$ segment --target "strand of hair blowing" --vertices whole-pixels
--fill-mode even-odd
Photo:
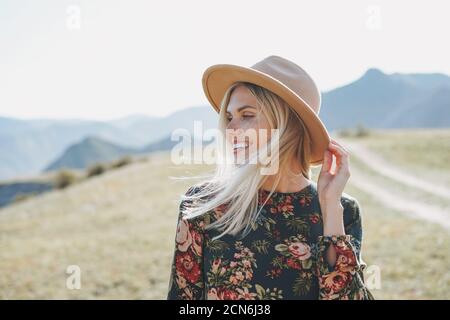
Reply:
[[[258,159],[258,154],[268,155],[270,150],[269,161],[265,164],[278,165],[279,169],[273,186],[266,200],[270,197],[280,181],[282,175],[310,177],[310,141],[308,133],[299,116],[280,97],[266,89],[253,84],[242,82],[237,82],[227,90],[221,102],[221,107],[219,113],[219,128],[220,134],[217,140],[222,147],[216,148],[217,162],[214,173],[206,176],[206,180],[198,184],[195,193],[182,195],[182,212],[189,220],[207,213],[226,203],[226,211],[220,218],[206,226],[206,230],[214,228],[222,232],[212,240],[219,238],[226,234],[243,237],[251,231],[252,224],[256,221],[263,206],[258,209],[259,193],[258,191],[269,176],[260,174],[264,168]],[[256,98],[263,113],[267,118],[271,127],[278,129],[275,134],[270,137],[270,141],[255,153],[250,154],[248,163],[240,166],[236,166],[227,147],[226,132],[227,123],[226,112],[232,91],[239,85],[245,85]],[[302,170],[298,175],[290,171],[290,163],[293,159],[299,162]]]

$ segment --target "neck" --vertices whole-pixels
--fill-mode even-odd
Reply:
[[[299,177],[291,177],[286,171],[288,170],[284,170],[277,174],[281,177],[277,187],[275,188],[275,192],[280,192],[284,193],[295,192],[304,188],[312,182],[302,175]],[[270,191],[274,185],[278,175],[272,175],[268,176],[262,186],[262,189]],[[301,168],[297,161],[293,161],[290,168],[291,171],[297,174],[301,174]]]

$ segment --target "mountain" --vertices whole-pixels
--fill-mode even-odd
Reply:
[[[48,182],[41,182],[28,181],[24,182],[0,183],[0,208],[5,206],[16,200],[18,197],[33,194],[40,194],[49,191],[53,189],[53,185]]]
[[[79,119],[60,120],[50,119],[36,119],[28,120],[0,117],[0,179],[5,179],[36,174],[43,170],[67,164],[73,166],[79,165],[84,166],[93,159],[104,159],[127,152],[141,152],[155,143],[160,145],[153,145],[157,150],[170,147],[168,138],[175,129],[186,129],[191,133],[194,129],[194,120],[200,121],[204,130],[217,127],[217,114],[210,106],[195,106],[178,111],[164,117],[153,117],[141,114],[132,114],[126,117],[107,121],[95,121]],[[433,128],[450,126],[449,112],[450,108],[450,77],[440,73],[418,74],[409,74],[397,73],[387,74],[376,68],[371,68],[355,81],[341,87],[322,93],[322,105],[319,116],[330,132],[336,129],[353,127],[360,123],[371,128]],[[84,146],[79,150],[67,151],[70,147],[78,144],[87,137],[95,137],[113,145],[91,148]],[[90,149],[98,149],[99,154],[88,155]]]
[[[1,118],[0,121],[0,163],[0,179],[14,178],[27,175],[30,176],[39,172],[51,161],[57,157],[70,145],[89,135],[94,135],[103,139],[128,146],[139,145],[138,141],[128,132],[105,122],[81,120],[74,121],[64,120],[59,121],[55,120],[23,120],[7,118]],[[139,141],[146,144],[147,141]]]
[[[86,137],[81,142],[71,146],[56,160],[49,165],[44,171],[50,171],[62,168],[67,168],[82,169],[98,162],[107,162],[115,160],[125,155],[133,154],[137,153],[136,149],[120,146],[98,138],[96,137]]]
[[[45,170],[72,145],[77,144],[86,137],[93,136],[106,141],[131,148],[141,148],[166,137],[174,130],[178,128],[185,128],[192,132],[194,119],[202,120],[206,129],[216,127],[217,115],[210,107],[204,106],[202,107],[193,107],[173,113],[165,117],[150,117],[142,115],[134,115],[109,121],[95,121],[79,119],[60,120],[48,119],[37,119],[27,120],[4,117],[0,117],[0,171],[0,180],[12,179],[22,176],[31,176]]]
[[[172,140],[170,136],[164,138],[140,148],[129,148],[121,146],[99,138],[90,136],[90,137],[85,138],[80,142],[72,145],[67,148],[60,157],[59,157],[43,170],[46,172],[56,170],[63,168],[82,169],[89,167],[89,166],[98,162],[110,162],[118,159],[124,156],[131,155],[129,156],[136,155],[147,154],[153,152],[169,150],[182,141]],[[208,143],[206,140],[204,144]]]
[[[442,74],[404,74],[396,73],[389,75],[384,73],[380,70],[373,68],[368,70],[362,77],[349,84],[324,93],[322,97],[322,105],[319,116],[330,131],[335,129],[353,127],[359,123],[363,124],[368,127],[377,128],[418,127],[426,127],[425,119],[420,116],[416,116],[410,112],[421,114],[429,114],[427,123],[435,123],[437,127],[450,127],[450,117],[443,119],[429,109],[437,107],[429,104],[439,100],[441,110],[450,108],[450,100],[446,94],[446,88],[450,88],[450,77]],[[405,121],[405,117],[411,120]]]
[[[217,114],[210,106],[196,106],[177,111],[166,117],[161,118],[144,116],[134,115],[121,119],[109,122],[128,132],[131,132],[134,136],[138,136],[144,139],[146,143],[151,143],[169,136],[175,129],[186,129],[190,132],[193,132],[194,128],[194,121],[198,121],[198,123],[202,123],[204,130],[217,127]]]
[[[420,128],[427,128],[448,127],[450,123],[450,87],[444,87],[444,86],[433,91],[430,95],[426,96],[423,100],[413,104],[401,114],[396,114],[390,121],[389,125],[399,128],[407,128],[418,127],[420,123]]]

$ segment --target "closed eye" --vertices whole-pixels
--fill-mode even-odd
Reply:
[[[242,118],[246,119],[254,117],[254,115],[243,115]],[[228,116],[227,120],[230,121],[233,119],[229,117]]]

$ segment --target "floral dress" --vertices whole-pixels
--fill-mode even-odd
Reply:
[[[269,192],[260,188],[258,201],[263,207],[250,232],[242,240],[228,234],[216,240],[211,239],[220,232],[215,229],[205,230],[205,225],[221,217],[227,205],[223,205],[205,214],[189,220],[182,217],[181,210],[187,200],[181,201],[176,234],[167,299],[250,300],[285,299],[293,300],[302,299],[374,299],[364,283],[363,271],[366,265],[361,258],[361,242],[362,238],[361,211],[357,200],[345,193],[341,196],[341,203],[344,208],[344,217],[345,235],[323,236],[322,216],[318,199],[317,185],[313,182],[300,191],[287,193],[274,192],[266,202]],[[325,258],[326,251],[330,244],[334,246],[337,258],[334,266],[330,267]],[[191,187],[186,194],[195,193],[198,187]]]

